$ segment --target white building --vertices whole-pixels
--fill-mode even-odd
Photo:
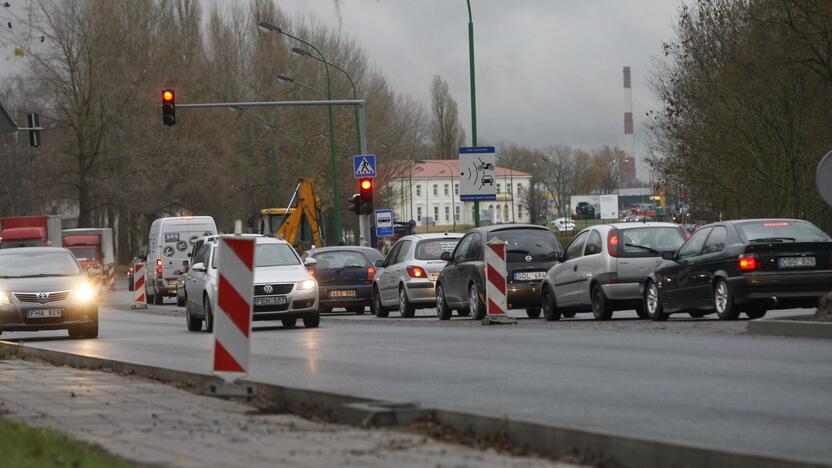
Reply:
[[[392,180],[393,209],[397,221],[415,220],[418,226],[437,226],[437,230],[442,229],[453,229],[453,225],[474,225],[474,202],[459,202],[459,160],[428,160],[411,163],[403,176]],[[525,200],[532,175],[497,166],[496,171],[495,183],[497,194],[497,201],[480,201],[480,224],[521,223],[529,223],[529,215]]]

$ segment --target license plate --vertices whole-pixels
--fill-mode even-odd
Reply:
[[[816,257],[783,257],[778,259],[778,268],[791,268],[812,267],[816,266]]]
[[[332,290],[330,291],[329,292],[329,296],[332,297],[356,297],[357,293],[356,290]]]
[[[515,272],[514,279],[518,281],[532,281],[541,280],[545,278],[546,272],[540,271],[536,271],[534,272]]]
[[[31,319],[44,318],[50,318],[61,317],[62,313],[62,309],[33,309],[27,311],[27,318]]]
[[[276,296],[274,297],[255,297],[254,306],[283,305],[287,303],[287,296]]]

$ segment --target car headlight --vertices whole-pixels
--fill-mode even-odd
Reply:
[[[91,285],[87,283],[83,283],[75,288],[72,292],[72,296],[74,300],[79,302],[86,303],[94,301],[96,298],[96,292],[95,288]]]
[[[317,285],[316,281],[313,279],[309,279],[299,282],[298,284],[298,290],[300,291],[304,291],[314,289]]]
[[[0,305],[7,305],[11,303],[9,294],[3,291],[0,291]]]

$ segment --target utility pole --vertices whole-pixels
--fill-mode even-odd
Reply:
[[[471,10],[470,0],[466,0],[467,2],[469,20],[468,25],[469,47],[469,67],[470,81],[471,103],[472,135],[472,146],[477,147],[477,141],[476,106],[475,64],[474,53],[474,28]],[[480,216],[479,201],[474,201],[474,218],[475,226],[479,227],[480,223]]]

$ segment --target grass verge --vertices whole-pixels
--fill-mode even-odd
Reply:
[[[32,428],[24,424],[10,421],[0,417],[0,454],[2,454],[2,465],[8,467],[49,467],[62,466],[83,468],[110,467],[133,467],[140,466],[104,451],[94,446],[74,439],[60,432],[43,428]]]

